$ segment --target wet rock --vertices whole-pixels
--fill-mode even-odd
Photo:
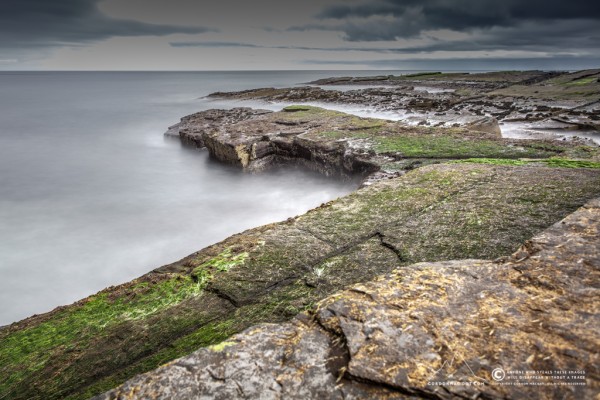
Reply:
[[[361,118],[344,113],[311,106],[298,105],[285,108],[278,112],[237,108],[230,110],[209,110],[183,118],[179,130],[183,141],[207,148],[211,155],[221,161],[239,166],[248,171],[261,171],[275,165],[286,163],[300,164],[328,176],[340,176],[346,178],[371,176],[370,181],[379,176],[383,178],[391,175],[384,173],[372,175],[382,169],[382,154],[399,159],[429,158],[434,159],[485,157],[489,158],[546,157],[557,155],[566,155],[578,146],[573,143],[558,143],[548,146],[546,141],[526,141],[502,139],[498,122],[494,117],[459,117],[463,129],[445,130],[447,121],[456,121],[456,116],[441,115],[442,121],[422,120],[414,128],[403,123],[370,118]]]
[[[487,116],[489,117],[484,117],[469,123],[465,126],[469,129],[476,131],[488,133],[500,138],[502,136],[500,127],[496,118]]]
[[[180,137],[180,133],[179,132],[181,123],[178,123],[168,127],[167,131],[163,134],[166,136],[173,137]]]
[[[96,398],[100,400],[129,399],[264,398],[314,399],[403,398],[576,399],[593,398],[600,388],[597,350],[600,345],[596,330],[600,324],[600,302],[596,292],[600,262],[600,202],[597,198],[529,241],[510,257],[498,261],[468,260],[416,264],[397,269],[368,283],[357,285],[326,299],[288,324],[255,326],[217,346],[201,350],[158,369],[130,380],[120,387]]]

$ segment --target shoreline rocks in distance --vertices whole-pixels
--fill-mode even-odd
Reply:
[[[444,127],[463,127],[482,117],[494,118],[501,124],[519,123],[519,129],[529,136],[540,137],[552,133],[570,132],[575,135],[579,131],[591,133],[600,131],[600,73],[600,69],[574,72],[517,71],[482,73],[415,74],[411,75],[353,79],[332,78],[311,82],[312,86],[285,88],[265,88],[235,92],[221,92],[210,94],[212,98],[244,100],[257,100],[278,103],[299,103],[306,102],[319,104],[363,105],[380,112],[401,113],[403,121],[408,124]],[[347,86],[357,85],[374,87],[346,91],[320,88],[340,84]],[[555,125],[556,118],[564,123],[559,131]],[[595,141],[600,143],[600,133]]]

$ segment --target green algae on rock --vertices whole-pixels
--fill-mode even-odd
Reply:
[[[523,166],[528,165],[534,166],[539,165],[567,168],[592,168],[596,169],[600,168],[600,162],[585,160],[574,160],[566,158],[552,157],[548,159],[538,160],[516,159],[505,159],[483,158],[475,158],[453,161],[455,163],[471,163],[482,164],[505,165]]]
[[[494,261],[470,260],[421,263],[399,268],[370,282],[354,286],[327,298],[289,323],[257,325],[229,339],[224,346],[201,349],[168,365],[133,379],[94,400],[130,400],[146,398],[226,398],[230,399],[263,398],[267,392],[275,398],[298,399],[339,399],[356,398],[401,399],[509,398],[574,399],[593,398],[600,388],[597,358],[600,305],[597,288],[600,259],[600,199],[596,199],[530,240],[510,257]]]

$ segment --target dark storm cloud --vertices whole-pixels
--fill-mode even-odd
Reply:
[[[557,20],[600,20],[600,2],[585,0],[531,0],[527,1],[519,0],[492,1],[482,0],[380,0],[352,6],[344,5],[335,5],[327,7],[316,16],[322,20],[336,20],[345,22],[337,25],[345,34],[348,41],[360,41],[391,40],[417,36],[424,30],[447,29],[462,31],[471,31],[477,29],[486,29],[494,27],[514,27],[531,20],[540,23]],[[312,28],[330,29],[331,25],[324,23],[319,25],[314,23]],[[302,27],[294,27],[293,29],[302,29]]]
[[[0,48],[10,48],[17,49],[79,44],[119,36],[166,35],[176,33],[202,33],[212,30],[205,27],[186,27],[144,23],[131,20],[109,18],[101,13],[97,8],[98,0],[1,0],[0,5]]]
[[[567,20],[554,22],[550,26],[533,23],[523,25],[517,28],[492,28],[487,32],[481,35],[475,40],[471,39],[450,41],[438,39],[424,45],[408,47],[402,46],[337,46],[333,47],[325,46],[262,45],[245,42],[194,41],[188,42],[170,42],[171,47],[235,48],[257,48],[303,50],[330,52],[344,52],[351,51],[371,53],[406,55],[415,54],[425,54],[440,51],[462,52],[473,51],[517,50],[536,52],[548,52],[558,54],[581,49],[594,49],[598,47],[598,36],[600,36],[600,25],[595,21],[586,20],[580,21],[572,21]],[[582,31],[586,31],[586,35],[577,35]],[[575,44],[572,37],[577,37]]]
[[[365,18],[378,15],[404,16],[408,10],[416,8],[421,10],[434,25],[441,24],[465,28],[473,26],[481,26],[502,25],[520,19],[559,19],[600,18],[600,3],[587,0],[530,0],[526,1],[518,0],[491,1],[486,0],[381,0],[354,6],[336,5],[326,8],[316,16],[321,19],[328,18],[341,19],[351,17],[358,17]]]

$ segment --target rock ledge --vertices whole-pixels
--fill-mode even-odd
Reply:
[[[137,377],[95,400],[134,399],[258,398],[265,399],[455,398],[513,398],[576,399],[593,398],[600,388],[597,350],[600,346],[597,330],[600,325],[600,199],[596,199],[526,243],[511,257],[498,261],[468,260],[414,264],[333,295],[291,322],[279,325],[266,324],[253,327],[219,345],[200,350],[154,371]],[[550,376],[527,380],[514,371],[554,371]],[[541,381],[543,386],[530,384]],[[566,371],[567,378],[558,371]]]

